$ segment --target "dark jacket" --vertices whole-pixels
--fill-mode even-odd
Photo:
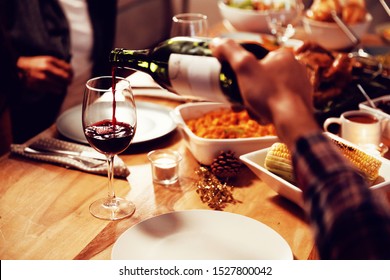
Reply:
[[[1,20],[4,19],[2,11],[0,14],[0,86],[0,115],[8,106],[11,95],[16,88],[18,79],[17,71],[16,66],[16,57],[12,49],[10,39],[4,27],[4,22]],[[0,9],[1,12],[1,6]]]
[[[69,25],[58,0],[0,0],[4,3],[7,12],[6,25],[12,41],[12,45],[17,57],[22,56],[51,55],[69,62],[71,58]],[[11,112],[14,139],[15,143],[22,143],[53,124],[56,119],[67,90],[65,87],[62,94],[51,94],[45,89],[38,93],[32,93],[26,88],[21,88],[18,92],[14,92],[12,97]],[[116,18],[117,0],[106,0],[102,1],[92,0],[87,0],[93,31],[94,43],[92,53],[93,68],[92,75],[111,75],[111,68],[108,57],[114,42],[116,26]]]
[[[94,40],[93,55],[92,53],[94,63],[93,70],[93,76],[107,75],[111,75],[111,65],[109,62],[109,55],[111,50],[112,50],[115,38],[117,7],[117,0],[106,0],[102,1],[92,0],[87,0],[90,15],[91,15],[92,26],[94,31]]]

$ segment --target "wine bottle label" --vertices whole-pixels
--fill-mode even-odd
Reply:
[[[171,54],[169,60],[168,68],[170,81],[172,86],[178,94],[185,96],[193,96],[211,101],[229,103],[220,87],[219,77],[221,69],[221,64],[215,57],[199,56],[176,54]]]

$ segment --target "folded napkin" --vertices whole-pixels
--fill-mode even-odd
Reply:
[[[91,173],[102,175],[107,175],[107,162],[97,159],[76,157],[56,154],[48,152],[29,153],[24,150],[29,145],[21,144],[11,144],[11,153],[35,160],[43,161],[60,165],[68,168],[72,168]],[[53,138],[42,138],[33,143],[41,146],[54,148],[62,150],[78,152],[86,151],[91,152],[96,152],[93,148],[83,145],[69,142]],[[120,157],[115,156],[114,161],[114,177],[125,178],[131,173]]]

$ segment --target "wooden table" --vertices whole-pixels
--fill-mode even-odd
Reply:
[[[132,226],[152,216],[173,211],[192,209],[210,209],[200,199],[192,182],[198,179],[195,170],[200,166],[185,146],[184,139],[175,131],[169,135],[152,143],[132,145],[121,157],[128,166],[132,174],[125,180],[115,179],[116,195],[128,198],[136,204],[137,210],[132,217],[118,221],[104,221],[93,217],[89,212],[88,207],[95,199],[106,196],[107,178],[46,163],[29,160],[11,155],[6,155],[0,158],[0,259],[110,259],[113,244],[122,233]],[[303,211],[299,207],[278,195],[248,169],[244,168],[240,177],[235,183],[233,194],[241,203],[228,205],[224,210],[253,218],[276,230],[289,244],[296,259],[316,259],[317,255],[312,235]],[[150,166],[146,154],[150,151],[159,148],[170,148],[180,151],[184,157],[181,166],[180,176],[187,182],[178,191],[159,186],[155,186],[152,182]],[[142,98],[142,101],[149,101],[173,108],[180,103],[160,99]],[[55,125],[36,137],[59,137]],[[220,33],[223,27],[217,26],[216,30]],[[388,146],[390,141],[386,140]]]
[[[128,180],[116,179],[115,186],[118,196],[126,197],[136,204],[137,210],[132,217],[115,222],[100,220],[93,217],[89,212],[88,207],[95,199],[106,196],[107,177],[69,169],[51,164],[26,159],[12,155],[5,155],[0,160],[0,177],[2,181],[0,191],[0,259],[109,259],[113,244],[122,233],[130,227],[150,217],[167,212],[188,209],[211,209],[202,202],[191,182],[198,179],[194,171],[199,166],[190,152],[186,149],[184,141],[178,132],[173,133],[155,142],[144,145],[134,145],[121,157],[128,166],[131,172]],[[242,202],[230,205],[223,210],[240,214],[256,219],[274,229],[288,242],[296,259],[309,259],[315,252],[313,239],[303,212],[299,207],[278,195],[245,167],[237,183],[232,195]],[[180,176],[187,182],[178,190],[172,190],[152,183],[150,166],[146,156],[147,152],[159,148],[170,148],[180,151],[184,156],[181,166]],[[54,126],[35,137],[60,137]],[[143,98],[143,101],[150,101],[171,107],[178,106],[177,102]]]

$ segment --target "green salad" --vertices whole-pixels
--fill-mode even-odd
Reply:
[[[225,4],[226,4],[232,7],[243,9],[254,10],[256,9],[256,5],[253,3],[258,1],[246,0],[225,0]]]
[[[224,0],[225,4],[231,7],[242,9],[260,11],[271,10],[269,9],[276,10],[280,10],[285,8],[285,2],[281,1],[276,3],[273,3],[268,0]]]

